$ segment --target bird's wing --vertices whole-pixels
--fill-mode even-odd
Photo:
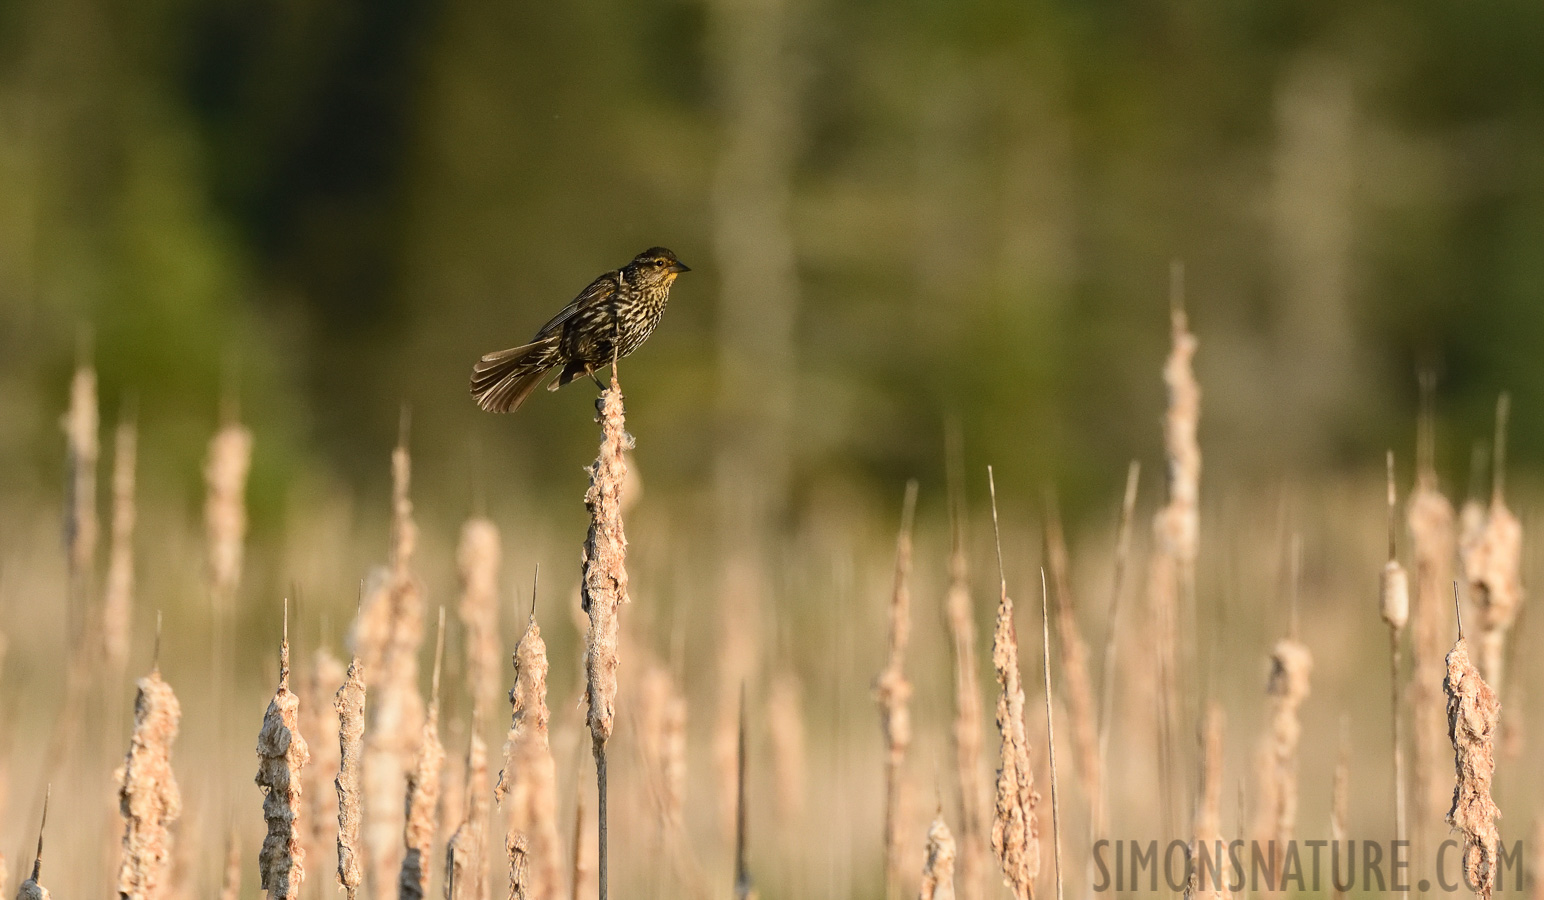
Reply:
[[[565,322],[571,318],[581,309],[606,302],[617,292],[616,273],[606,273],[593,281],[572,301],[542,327],[533,341],[539,342],[560,332]]]

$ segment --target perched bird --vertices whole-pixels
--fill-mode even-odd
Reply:
[[[482,409],[493,412],[512,412],[520,406],[553,369],[561,370],[547,387],[553,391],[584,375],[600,383],[595,371],[635,351],[655,329],[665,309],[674,279],[690,269],[665,247],[655,247],[642,252],[622,268],[600,275],[538,332],[530,343],[485,355],[474,365],[470,391]]]

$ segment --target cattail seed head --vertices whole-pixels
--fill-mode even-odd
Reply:
[[[299,897],[304,874],[304,857],[299,826],[302,786],[301,770],[311,757],[306,743],[299,731],[298,698],[290,689],[289,645],[286,639],[281,645],[279,686],[266,712],[257,743],[259,766],[256,782],[264,796],[263,811],[268,830],[259,857],[262,888],[271,900],[292,900]]]
[[[177,697],[155,668],[138,682],[133,733],[123,767],[118,772],[120,811],[125,823],[117,882],[118,895],[126,900],[158,900],[165,895],[172,848],[172,826],[181,815],[182,799],[171,765],[171,749],[178,733],[181,711]]]
[[[1447,821],[1463,838],[1466,879],[1481,900],[1489,900],[1495,888],[1499,864],[1500,836],[1495,824],[1501,813],[1490,795],[1495,767],[1495,741],[1499,723],[1500,705],[1494,692],[1471,661],[1467,640],[1461,636],[1446,657],[1447,669],[1444,687],[1447,698],[1449,733],[1455,756],[1456,785]]]

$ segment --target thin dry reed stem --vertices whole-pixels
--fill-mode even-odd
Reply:
[[[1349,825],[1349,765],[1351,748],[1349,719],[1342,715],[1340,745],[1332,785],[1330,830],[1332,842],[1339,844],[1350,840]],[[1338,900],[1343,900],[1345,893],[1337,876],[1332,872],[1332,896]]]
[[[432,866],[434,841],[437,834],[438,818],[445,754],[439,735],[440,681],[444,644],[444,608],[440,606],[430,704],[422,728],[414,763],[406,779],[405,796],[404,853],[398,881],[400,900],[421,900],[428,895]]]
[[[925,862],[919,894],[919,900],[955,900],[954,875],[956,856],[956,844],[940,809],[936,814],[927,832]]]
[[[339,768],[334,782],[337,801],[337,875],[339,884],[345,889],[347,900],[354,900],[363,881],[360,835],[362,814],[361,781],[364,741],[366,688],[359,658],[355,656],[351,661],[343,683],[336,693],[333,703],[338,719]]]
[[[404,803],[407,775],[414,762],[425,715],[424,703],[419,691],[419,654],[424,636],[424,602],[422,586],[412,567],[418,538],[411,497],[411,460],[406,447],[406,418],[404,414],[403,434],[391,457],[393,484],[392,545],[390,571],[366,596],[355,624],[353,644],[371,693],[363,756],[363,838],[370,893],[382,896],[398,883],[404,849],[402,837],[406,822]]]
[[[1479,664],[1487,682],[1500,694],[1504,687],[1503,667],[1507,635],[1523,603],[1524,593],[1521,581],[1522,531],[1520,521],[1507,505],[1504,492],[1506,435],[1510,404],[1509,395],[1502,394],[1497,404],[1492,496],[1479,537],[1465,550],[1463,562],[1473,598],[1479,608],[1481,624]]]
[[[1415,582],[1412,631],[1413,668],[1409,692],[1414,734],[1415,834],[1418,858],[1424,858],[1429,849],[1429,836],[1450,799],[1451,786],[1444,758],[1448,748],[1445,733],[1445,701],[1440,687],[1445,669],[1443,658],[1448,645],[1444,635],[1447,605],[1457,547],[1454,507],[1440,490],[1434,463],[1434,418],[1431,408],[1432,378],[1428,372],[1421,379],[1423,402],[1418,431],[1415,487],[1407,500],[1406,521],[1412,542]]]
[[[309,749],[299,730],[298,698],[290,689],[289,647],[286,634],[280,649],[280,674],[278,688],[268,707],[257,742],[258,772],[255,781],[263,795],[263,811],[267,832],[259,858],[262,888],[271,900],[292,900],[299,897],[304,876],[304,851],[301,845],[300,827],[302,784],[301,769],[309,760]]]
[[[171,763],[172,746],[177,736],[182,709],[174,693],[155,667],[138,682],[133,731],[123,766],[115,773],[119,784],[119,808],[124,821],[121,858],[117,878],[118,895],[127,900],[158,900],[165,895],[173,842],[172,826],[182,814],[182,799]]]
[[[308,859],[319,861],[336,844],[338,816],[337,794],[333,787],[340,770],[341,746],[330,737],[339,733],[340,723],[337,707],[330,701],[347,677],[342,663],[326,648],[318,648],[313,655],[311,669],[302,683],[299,712],[302,734],[313,735],[310,764],[303,770],[303,793],[305,814],[303,818],[302,841]]]
[[[136,521],[136,479],[137,429],[134,419],[126,416],[117,426],[115,433],[112,484],[112,510],[109,557],[102,612],[103,655],[109,671],[121,677],[127,662],[131,637],[135,572],[133,539]]]
[[[30,876],[19,885],[17,895],[17,900],[50,900],[50,892],[40,884],[41,872],[41,860],[43,849],[43,836],[46,825],[49,798],[51,791],[51,787],[46,790],[34,864],[31,870]]]
[[[1209,896],[1221,900],[1229,896],[1227,875],[1223,864],[1224,854],[1221,807],[1223,787],[1223,763],[1225,728],[1225,715],[1221,705],[1213,700],[1207,706],[1201,738],[1198,794],[1193,827],[1194,842],[1191,853],[1194,864],[1191,888],[1192,896]]]
[[[1099,762],[1096,718],[1091,681],[1089,675],[1088,648],[1077,622],[1069,569],[1069,556],[1059,512],[1053,497],[1047,500],[1045,536],[1047,562],[1056,600],[1056,620],[1058,641],[1062,656],[1067,708],[1073,731],[1076,769],[1090,803],[1099,795],[1102,772]]]
[[[1397,559],[1397,490],[1395,484],[1394,452],[1388,451],[1387,458],[1388,558],[1382,570],[1380,584],[1380,614],[1389,630],[1390,648],[1392,747],[1396,820],[1395,825],[1395,841],[1404,842],[1408,833],[1405,785],[1406,781],[1404,758],[1402,717],[1403,703],[1400,655],[1402,634],[1409,617],[1410,600],[1408,575]]]
[[[1040,868],[1039,830],[1035,811],[1040,799],[1034,787],[1024,716],[1025,697],[1020,678],[1013,602],[1008,595],[1002,568],[1001,542],[998,527],[992,469],[988,471],[999,572],[1000,594],[993,636],[992,658],[1000,691],[996,707],[996,720],[1001,742],[991,843],[1008,886],[1017,900],[1030,900]]]
[[[1106,771],[1110,735],[1114,718],[1117,654],[1121,604],[1129,558],[1135,508],[1141,469],[1139,460],[1132,460],[1129,464],[1116,538],[1112,583],[1102,658],[1102,677],[1098,732],[1098,759],[1100,771]],[[1090,818],[1091,838],[1096,839],[1106,834],[1108,814],[1106,782],[1102,778]]]
[[[490,716],[501,692],[502,652],[499,636],[498,605],[498,585],[501,557],[500,535],[497,527],[487,518],[474,518],[464,524],[457,553],[462,590],[458,613],[464,631],[467,691],[474,700],[474,708],[479,715]]]
[[[545,644],[533,614],[514,654],[515,683],[511,692],[512,722],[504,749],[504,765],[494,792],[505,812],[508,828],[506,847],[512,864],[517,858],[529,868],[523,879],[511,868],[511,897],[516,896],[515,885],[524,883],[525,895],[535,900],[554,900],[562,896],[562,845],[558,828],[556,771],[549,740],[550,713],[546,702],[548,666]]]
[[[479,714],[474,711],[469,741],[466,766],[466,804],[462,820],[447,844],[447,900],[485,900],[488,896],[487,869],[487,831],[490,812],[490,786],[486,743],[481,736],[481,722]]]
[[[884,840],[885,881],[887,896],[897,898],[901,890],[902,795],[905,758],[912,738],[909,705],[912,687],[904,675],[905,658],[910,636],[910,596],[909,583],[912,560],[912,532],[918,487],[914,479],[907,484],[897,547],[891,597],[889,605],[888,650],[886,665],[877,677],[874,686],[874,696],[880,709],[881,727],[885,742],[885,795]]]
[[[617,683],[620,606],[629,601],[625,566],[626,544],[619,494],[626,479],[625,451],[632,447],[631,437],[626,433],[622,394],[614,365],[609,388],[603,391],[596,405],[603,435],[598,456],[590,470],[590,485],[584,500],[592,518],[583,554],[582,605],[590,620],[585,647],[588,720],[597,770],[598,802],[598,875],[600,900],[606,900],[608,887],[607,797],[606,784],[606,744],[613,732]]]
[[[752,900],[758,896],[754,886],[748,863],[748,824],[747,779],[747,739],[745,689],[742,683],[740,711],[738,719],[736,804],[734,865],[735,869],[734,886],[736,900]]]
[[[1042,584],[1042,645],[1043,683],[1047,731],[1047,748],[1049,763],[1052,805],[1052,838],[1056,895],[1057,900],[1063,900],[1064,892],[1062,862],[1058,771],[1056,761],[1051,674],[1050,670],[1049,605],[1046,574],[1043,568],[1040,573]]]
[[[1446,694],[1450,738],[1454,752],[1456,785],[1447,821],[1462,837],[1464,844],[1463,860],[1466,884],[1483,900],[1489,900],[1496,886],[1499,858],[1500,837],[1495,822],[1501,815],[1491,795],[1495,766],[1494,750],[1500,715],[1500,705],[1496,695],[1470,660],[1469,648],[1460,623],[1458,639],[1446,659],[1447,671],[1443,687]]]

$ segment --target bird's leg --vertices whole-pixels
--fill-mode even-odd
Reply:
[[[597,372],[593,369],[588,369],[587,373],[601,390],[606,390],[608,386],[602,382]]]

